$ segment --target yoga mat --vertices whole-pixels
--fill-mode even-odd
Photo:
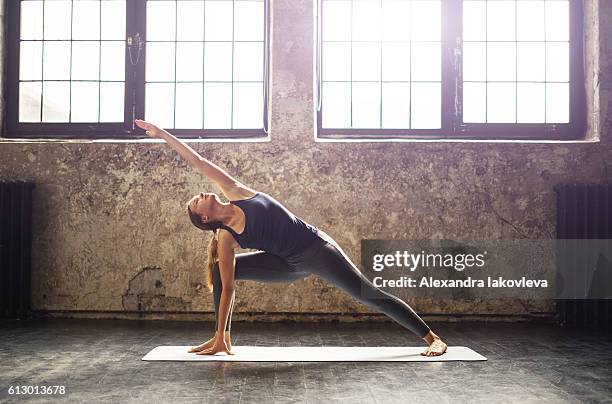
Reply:
[[[289,347],[239,346],[233,346],[232,350],[236,355],[228,355],[224,353],[218,353],[214,355],[199,355],[187,352],[192,346],[158,346],[146,354],[141,360],[146,361],[224,361],[247,362],[359,362],[363,361],[370,362],[402,362],[461,361],[484,361],[488,359],[465,346],[449,346],[443,355],[428,357],[420,355],[426,348],[425,346],[413,347],[357,347],[335,346],[316,347],[294,346]]]

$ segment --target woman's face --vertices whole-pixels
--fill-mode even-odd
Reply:
[[[213,193],[206,193],[202,192],[195,196],[190,200],[189,205],[191,211],[196,213],[202,218],[204,222],[210,221],[216,211],[216,207],[220,205],[220,201],[217,194]]]

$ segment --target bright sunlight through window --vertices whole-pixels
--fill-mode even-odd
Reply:
[[[154,119],[165,128],[197,129],[222,128],[263,128],[264,82],[264,0],[172,1],[148,0],[146,11],[147,39],[146,43],[145,106],[146,119]]]
[[[513,123],[569,123],[569,2],[565,0],[519,0],[515,1],[501,0],[463,0],[463,80],[464,122]]]
[[[124,122],[125,62],[126,5],[125,0],[101,1],[29,1],[21,1],[19,77],[19,122]]]

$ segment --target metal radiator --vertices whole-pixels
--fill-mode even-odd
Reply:
[[[557,239],[612,239],[612,184],[559,184],[554,187],[557,198]],[[557,299],[557,311],[561,325],[569,327],[575,327],[607,331],[612,330],[612,299]],[[580,271],[580,265],[575,268]]]
[[[0,182],[0,318],[27,318],[30,313],[30,278],[32,227],[32,191],[34,187],[33,183],[22,181]]]

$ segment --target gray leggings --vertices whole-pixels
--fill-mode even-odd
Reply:
[[[314,274],[343,290],[362,303],[376,310],[385,314],[418,336],[422,338],[429,334],[430,329],[427,325],[409,305],[397,297],[377,288],[367,279],[351,261],[333,239],[320,229],[319,236],[304,252],[284,258],[262,251],[251,252],[236,254],[235,275],[235,280],[251,280],[263,282],[292,282]],[[215,312],[215,317],[217,321],[222,288],[218,262],[213,268],[213,289]],[[230,330],[233,307],[233,301],[227,322],[226,330]]]

